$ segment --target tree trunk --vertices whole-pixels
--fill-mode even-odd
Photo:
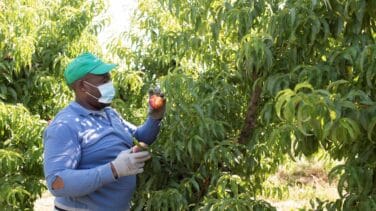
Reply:
[[[260,100],[261,91],[262,91],[261,87],[258,83],[257,85],[256,83],[255,88],[251,94],[246,116],[243,127],[241,131],[240,136],[238,142],[241,144],[246,144],[249,139],[252,135],[253,134],[253,130],[256,126],[257,116],[258,105]],[[257,76],[255,72],[253,75],[253,80],[256,81],[258,77]]]

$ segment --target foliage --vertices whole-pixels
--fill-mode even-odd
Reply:
[[[329,209],[359,210],[375,208],[374,140],[375,114],[375,17],[376,5],[374,1],[360,0],[232,0],[188,1],[144,0],[139,2],[140,13],[136,17],[132,32],[114,40],[111,50],[118,58],[127,60],[126,66],[129,71],[142,71],[143,84],[141,90],[157,82],[161,84],[169,102],[167,113],[159,139],[152,149],[154,157],[144,174],[140,178],[140,185],[134,201],[135,209],[216,209],[220,206],[230,208],[243,206],[243,195],[247,196],[248,206],[256,204],[266,209],[272,209],[268,204],[257,200],[257,194],[264,191],[261,184],[277,167],[287,153],[293,159],[302,156],[310,156],[322,148],[334,159],[344,160],[344,164],[333,168],[330,175],[340,178],[338,187],[340,198],[335,202],[317,202],[316,209]],[[130,40],[132,45],[127,48],[125,40]]]
[[[286,153],[292,159],[302,156],[309,156],[322,149],[332,158],[345,161],[331,170],[331,177],[339,178],[338,189],[340,198],[335,201],[312,201],[314,209],[375,210],[375,129],[376,122],[375,85],[375,24],[376,2],[368,0],[199,0],[140,0],[133,30],[114,39],[108,49],[121,66],[113,76],[119,95],[113,105],[131,121],[140,124],[146,113],[145,103],[148,89],[159,83],[168,98],[167,112],[158,142],[151,147],[153,158],[147,165],[145,172],[139,178],[139,185],[133,203],[134,210],[187,210],[246,209],[275,210],[270,204],[258,198],[261,193],[270,191],[261,185],[284,161]],[[84,51],[91,51],[100,55],[96,35],[107,22],[106,18],[93,19],[106,7],[102,1],[67,0],[57,1],[40,0],[16,1],[0,1],[0,105],[2,178],[0,196],[0,205],[6,209],[31,209],[33,201],[43,188],[41,182],[41,135],[43,126],[73,97],[62,80],[62,72],[69,59]]]
[[[46,125],[46,121],[41,120],[39,116],[31,115],[23,105],[8,105],[4,103],[0,103],[0,133],[3,140],[0,145],[0,153],[1,167],[0,175],[2,179],[0,187],[0,207],[7,209],[11,208],[24,210],[28,208],[31,208],[38,195],[40,196],[45,187],[40,181],[43,176],[43,172],[41,167],[42,159],[41,155],[43,150],[41,139],[41,134],[43,129]]]
[[[84,51],[89,51],[100,53],[97,40],[96,34],[108,21],[104,18],[93,21],[94,17],[98,16],[105,6],[101,1],[88,1],[64,0],[60,1],[38,0],[23,1],[19,0],[2,0],[0,4],[0,138],[1,179],[0,196],[0,207],[4,210],[31,210],[35,200],[45,188],[43,182],[42,159],[42,134],[47,121],[51,119],[62,107],[66,106],[72,96],[62,77],[64,68],[69,59]]]

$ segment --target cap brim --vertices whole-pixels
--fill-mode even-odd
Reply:
[[[90,73],[95,75],[99,75],[107,73],[114,69],[117,65],[115,64],[109,64],[103,63],[99,65],[89,72]]]

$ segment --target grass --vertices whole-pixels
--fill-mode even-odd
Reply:
[[[276,173],[267,180],[264,185],[264,192],[261,198],[269,202],[279,210],[283,211],[296,210],[306,210],[311,209],[310,200],[315,200],[315,199],[335,201],[338,197],[337,186],[337,177],[333,181],[329,181],[328,174],[331,169],[341,162],[336,162],[330,159],[321,152],[320,152],[311,158],[307,158],[303,157],[295,161],[289,160],[283,165],[280,166]]]

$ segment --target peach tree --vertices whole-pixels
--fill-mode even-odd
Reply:
[[[133,202],[135,210],[240,210],[275,209],[268,203],[256,197],[261,193],[271,191],[262,185],[266,178],[273,173],[287,154],[292,159],[302,156],[311,156],[321,148],[334,159],[343,160],[344,164],[333,168],[330,175],[339,177],[338,189],[340,198],[334,202],[312,201],[316,209],[376,210],[375,137],[374,129],[376,122],[375,86],[376,78],[375,64],[376,48],[375,42],[376,2],[366,0],[207,0],[203,1],[139,0],[139,10],[134,17],[133,30],[115,39],[110,47],[112,54],[125,61],[127,69],[140,83],[125,79],[124,97],[129,105],[138,105],[146,89],[155,83],[160,83],[168,98],[168,109],[158,141],[152,146],[153,160],[148,163],[146,171],[139,178],[139,187]]]

